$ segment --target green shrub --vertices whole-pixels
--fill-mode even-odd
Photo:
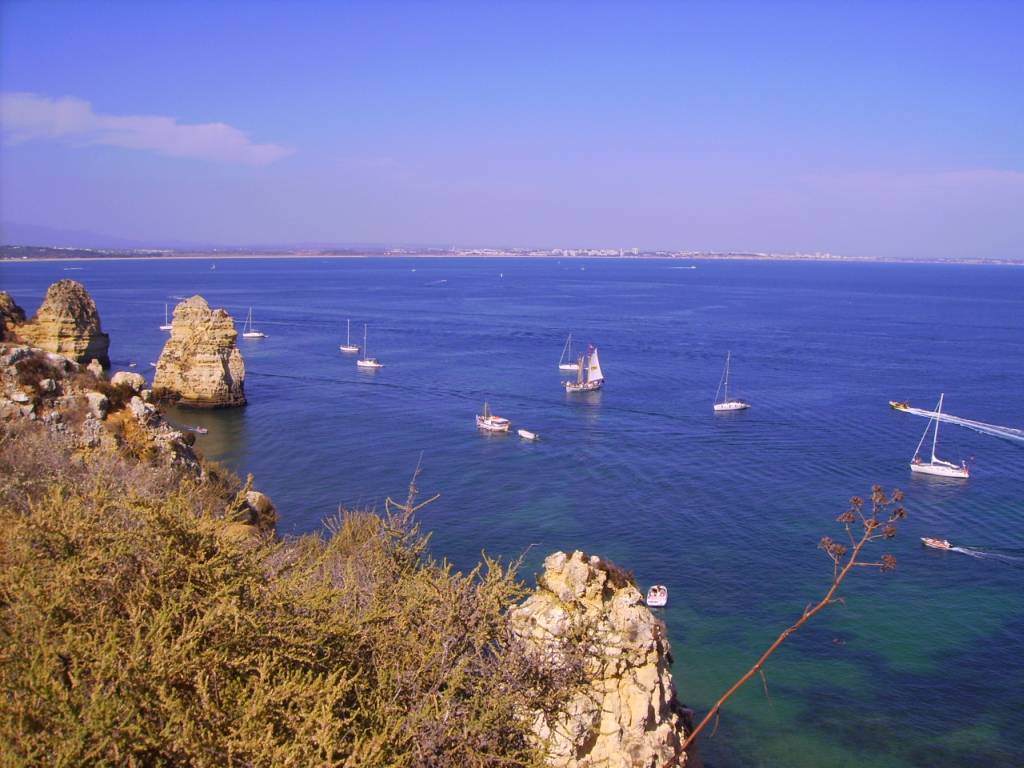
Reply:
[[[324,535],[232,545],[202,483],[105,453],[66,466],[37,483],[16,486],[0,483],[0,764],[261,766],[278,765],[443,766],[540,765],[540,757],[528,741],[524,712],[554,711],[577,680],[578,666],[564,661],[556,668],[519,645],[506,624],[505,609],[525,594],[512,569],[487,559],[468,574],[426,556],[426,540],[408,514],[344,513],[330,521]],[[0,468],[24,478],[44,469],[46,436],[37,430],[0,437]]]

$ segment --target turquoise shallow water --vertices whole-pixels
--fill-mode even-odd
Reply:
[[[888,409],[893,398],[930,408],[944,390],[949,413],[998,424],[1023,427],[1024,269],[998,266],[696,262],[693,271],[665,261],[381,260],[245,260],[185,261],[0,264],[0,284],[31,312],[52,280],[70,276],[84,282],[98,302],[116,368],[134,361],[148,376],[163,344],[163,305],[198,292],[241,319],[251,304],[267,340],[241,341],[248,372],[245,410],[180,414],[181,420],[210,427],[198,443],[207,454],[255,476],[282,511],[282,533],[309,531],[340,505],[379,506],[387,494],[399,495],[422,452],[421,490],[443,496],[423,514],[434,552],[466,568],[484,552],[511,558],[525,552],[528,573],[552,550],[583,548],[632,568],[642,584],[666,583],[671,591],[668,619],[680,697],[698,711],[706,707],[827,584],[831,569],[815,546],[821,535],[839,533],[834,520],[852,494],[868,495],[872,482],[905,489],[910,517],[889,549],[900,560],[895,574],[857,573],[844,591],[847,599],[800,632],[768,663],[769,699],[753,684],[728,706],[716,738],[703,740],[703,754],[712,766],[849,766],[1020,765],[1024,760],[1024,446],[944,425],[940,454],[973,464],[968,482],[911,477],[907,464],[926,422]],[[599,394],[569,397],[561,390],[556,362],[567,332],[599,346],[608,384]],[[368,375],[338,350],[347,317],[370,326],[370,348],[387,367]],[[486,398],[496,412],[542,434],[537,444],[477,433],[472,420]],[[746,412],[715,416],[710,407],[728,348],[732,350],[734,387],[754,405]],[[946,537],[988,556],[927,551],[917,541],[923,535]]]

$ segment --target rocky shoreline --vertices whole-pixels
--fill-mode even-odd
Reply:
[[[171,427],[158,407],[161,397],[197,407],[244,405],[244,363],[234,343],[237,334],[230,316],[196,296],[177,305],[173,327],[150,390],[141,374],[120,370],[107,378],[100,364],[83,365],[84,358],[109,346],[91,298],[81,284],[64,280],[52,287],[35,318],[29,322],[8,295],[0,294],[0,426],[9,440],[41,440],[61,462],[72,463],[105,454],[139,467],[161,467],[179,480],[208,486],[219,540],[230,546],[277,542],[277,512],[268,497],[254,489],[251,475],[244,484],[209,466],[193,448],[193,436]],[[543,659],[555,669],[578,669],[578,679],[556,711],[521,711],[532,745],[552,768],[658,768],[675,760],[693,766],[700,761],[679,754],[684,730],[690,726],[686,710],[679,704],[672,679],[672,657],[664,623],[649,610],[628,572],[579,551],[549,555],[535,591],[524,601],[501,608],[511,634],[527,656]],[[287,547],[274,557],[289,559]],[[25,343],[26,328],[33,343]]]

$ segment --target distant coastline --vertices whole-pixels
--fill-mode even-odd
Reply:
[[[208,250],[142,249],[112,249],[3,245],[0,249],[0,263],[59,261],[167,260],[308,259],[436,258],[490,258],[648,260],[687,261],[834,262],[916,264],[1005,265],[1024,266],[1024,259],[961,258],[957,259],[924,259],[839,255],[828,253],[693,252],[687,251],[650,251],[611,249],[552,249],[548,250],[460,248],[444,249],[437,248],[325,249],[212,249]]]

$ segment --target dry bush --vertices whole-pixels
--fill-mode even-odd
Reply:
[[[60,445],[46,456],[46,431],[32,429],[0,437],[0,470],[13,470],[22,483],[0,487],[0,690],[0,764],[479,766],[540,766],[542,758],[530,743],[524,713],[554,711],[579,679],[579,665],[542,659],[521,645],[509,629],[504,611],[525,594],[514,569],[488,559],[465,575],[425,555],[426,540],[411,517],[412,503],[398,514],[342,513],[323,535],[240,547],[225,543],[221,475],[209,464],[203,481],[102,451],[73,461]]]
[[[38,353],[18,361],[15,366],[17,372],[16,377],[17,381],[21,386],[26,387],[37,397],[43,393],[41,382],[46,379],[60,380],[63,376],[63,371],[55,366],[42,354]]]

